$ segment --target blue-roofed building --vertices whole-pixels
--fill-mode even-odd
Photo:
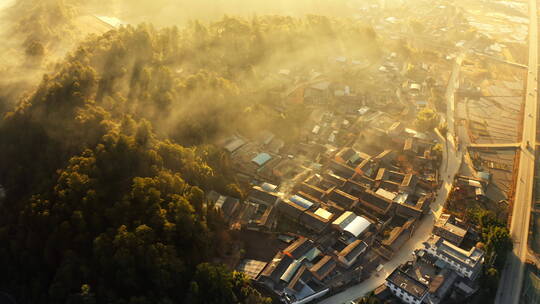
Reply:
[[[291,197],[290,196],[289,200],[294,203],[298,205],[303,208],[308,209],[312,207],[314,203],[304,198],[297,195],[295,195]]]
[[[253,162],[260,167],[267,163],[271,158],[272,160],[272,156],[267,153],[261,153],[252,159],[252,163]]]

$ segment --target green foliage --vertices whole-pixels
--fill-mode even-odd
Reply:
[[[416,117],[415,124],[419,131],[424,132],[430,131],[432,130],[438,125],[439,117],[436,111],[430,108],[424,108],[418,112]]]
[[[481,240],[484,244],[485,256],[484,273],[480,280],[481,287],[477,297],[487,302],[493,302],[498,287],[499,275],[503,268],[508,254],[512,249],[513,246],[509,231],[505,224],[497,218],[493,212],[483,209],[467,209],[467,218],[480,229]]]
[[[240,198],[245,195],[232,175],[228,156],[210,144],[233,132],[248,132],[262,126],[280,125],[278,136],[285,138],[299,128],[306,113],[302,106],[294,107],[283,117],[267,107],[284,85],[267,76],[275,72],[279,63],[286,62],[292,70],[303,67],[307,63],[326,64],[328,56],[337,54],[377,57],[378,49],[373,31],[359,23],[317,16],[301,19],[286,17],[256,17],[250,20],[226,17],[211,24],[191,23],[185,28],[154,29],[151,25],[127,26],[100,36],[91,36],[44,77],[39,86],[0,121],[0,160],[0,183],[8,190],[0,217],[0,270],[11,275],[0,277],[0,286],[24,303],[259,303],[267,301],[251,288],[243,275],[207,263],[222,253],[230,242],[223,220],[213,208],[205,208],[205,190],[214,189]],[[43,41],[42,45],[29,43],[28,55],[39,56],[45,48],[52,51],[47,42],[68,34],[74,11],[61,1],[49,0],[34,5],[26,0],[19,8],[28,14],[18,29],[29,33],[29,41]],[[291,55],[301,60],[291,62]]]

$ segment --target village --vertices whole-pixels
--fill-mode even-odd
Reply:
[[[351,286],[368,281],[375,291],[370,295],[380,300],[410,303],[444,303],[449,299],[460,301],[469,298],[479,290],[484,263],[493,263],[493,256],[487,256],[478,229],[466,213],[474,206],[489,209],[504,218],[512,185],[514,156],[505,151],[488,151],[494,141],[516,141],[519,105],[522,75],[517,63],[523,55],[526,34],[496,31],[497,19],[479,21],[443,0],[438,7],[429,1],[413,14],[438,16],[432,24],[423,23],[422,36],[410,21],[400,21],[390,15],[380,15],[374,5],[362,11],[375,25],[376,32],[388,41],[388,49],[378,63],[340,55],[330,58],[322,71],[279,69],[271,77],[281,80],[279,98],[273,106],[286,115],[291,104],[303,107],[307,112],[296,142],[288,143],[274,134],[271,129],[261,131],[255,139],[238,135],[225,139],[222,144],[234,165],[239,179],[250,186],[243,200],[212,192],[206,197],[218,207],[241,239],[245,237],[244,248],[231,265],[251,278],[257,287],[277,301],[290,304],[316,302],[337,294],[346,294]],[[498,113],[484,118],[498,120],[488,125],[508,124],[503,130],[479,130],[477,112],[485,109],[471,104],[483,101],[498,103]],[[469,51],[463,67],[459,90],[450,90],[456,58]],[[460,156],[455,169],[449,164],[448,131],[456,127],[456,155]],[[478,72],[486,69],[487,62],[508,73],[502,79],[489,79]],[[451,22],[454,40],[435,43],[437,35],[448,31]],[[522,31],[523,20],[502,9]],[[448,110],[449,96],[456,99],[457,109]],[[412,37],[406,47],[401,46],[402,37]],[[513,2],[516,10],[522,9],[518,2]],[[358,75],[362,75],[362,85],[357,84]],[[416,51],[421,59],[409,55]],[[506,45],[497,44],[492,41],[505,41]],[[340,73],[351,77],[336,77]]]

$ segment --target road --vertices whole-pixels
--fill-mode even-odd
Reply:
[[[514,248],[507,261],[500,281],[495,304],[515,304],[519,303],[524,274],[524,269],[528,248],[528,238],[533,192],[533,187],[535,163],[537,108],[538,40],[537,0],[529,0],[529,7],[530,20],[529,25],[529,59],[524,114],[522,141],[520,147],[520,157],[515,189],[514,204],[510,228],[510,233],[514,243]]]
[[[446,119],[448,123],[448,130],[445,143],[446,147],[443,151],[443,156],[446,162],[442,164],[440,168],[442,184],[437,193],[435,201],[430,206],[431,212],[423,217],[419,223],[413,235],[395,255],[392,259],[383,264],[383,270],[380,271],[379,276],[372,275],[370,278],[339,293],[321,301],[320,304],[329,304],[348,303],[359,298],[372,291],[384,283],[387,276],[396,268],[412,258],[413,250],[423,247],[422,243],[428,238],[431,233],[436,220],[442,213],[444,204],[452,187],[454,177],[459,171],[463,157],[463,150],[458,150],[455,144],[455,132],[454,121],[455,113],[454,94],[459,85],[459,72],[464,53],[456,58],[451,77],[447,89],[446,96],[448,105]]]

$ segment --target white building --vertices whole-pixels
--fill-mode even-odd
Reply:
[[[458,247],[438,236],[432,235],[424,244],[425,250],[430,254],[436,257],[443,265],[455,270],[460,276],[475,280],[481,271],[484,258],[484,252],[478,248],[474,247],[467,251]]]
[[[339,230],[350,233],[353,237],[359,237],[363,233],[369,229],[371,222],[365,218],[357,215],[350,211],[346,211],[331,224]]]
[[[428,294],[428,288],[426,285],[419,282],[398,268],[396,268],[388,277],[385,284],[387,285],[393,294],[405,303],[412,304],[421,304],[424,300]]]

